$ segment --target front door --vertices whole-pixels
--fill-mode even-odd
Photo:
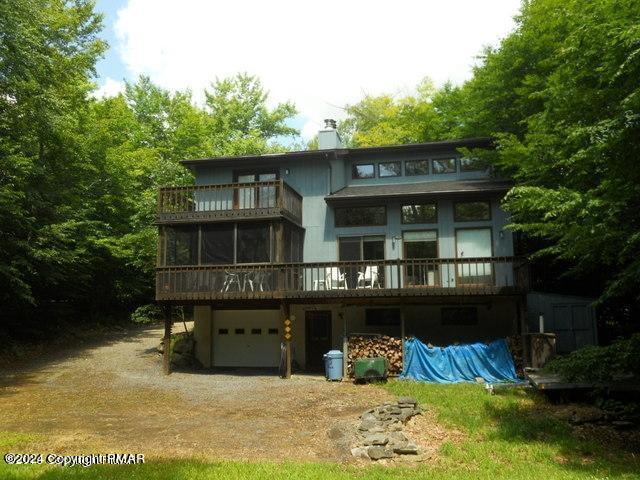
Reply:
[[[306,369],[312,371],[321,371],[323,368],[323,355],[331,349],[331,311],[308,311],[305,313],[306,331]]]

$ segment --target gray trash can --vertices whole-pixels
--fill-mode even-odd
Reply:
[[[332,350],[327,353],[323,355],[324,360],[325,364],[325,375],[327,380],[334,381],[341,381],[343,376],[343,353],[338,350]]]

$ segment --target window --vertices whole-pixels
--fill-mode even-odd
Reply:
[[[276,203],[276,186],[261,186],[257,187],[239,188],[234,192],[236,208],[242,209],[265,208],[275,207]],[[273,181],[277,180],[277,173],[274,171],[266,171],[262,172],[234,172],[235,183],[247,183]]]
[[[278,328],[269,328],[268,330],[268,334],[271,335],[277,335],[278,333]]]
[[[407,231],[403,232],[403,238],[404,258],[409,260],[416,259],[431,259],[438,258],[437,233],[434,229],[427,231]],[[421,262],[417,261],[406,265],[404,269],[405,285],[408,287],[421,287],[434,286],[438,283],[438,265],[427,261]]]
[[[202,226],[202,264],[208,265],[229,264],[234,264],[234,224],[211,224]]]
[[[386,225],[386,207],[382,206],[378,206],[376,207],[354,207],[346,208],[344,207],[335,209],[335,227],[341,227],[364,226]]]
[[[460,158],[460,171],[462,172],[481,171],[485,170],[485,166],[484,166],[482,161],[476,158]]]
[[[236,328],[235,330],[235,334],[239,335],[243,335],[245,333],[245,329],[243,328]]]
[[[218,328],[218,334],[221,335],[227,335],[228,333],[228,329],[224,328],[220,328],[219,330]]]
[[[380,178],[388,177],[401,176],[401,162],[397,161],[398,162],[391,162],[379,163],[378,166],[379,171],[378,173]]]
[[[489,201],[477,201],[473,202],[458,202],[454,203],[454,220],[459,222],[470,221],[485,221],[491,219],[491,206]]]
[[[166,265],[198,265],[198,226],[190,226],[188,227],[167,227],[165,230],[166,241],[165,260]]]
[[[352,176],[354,179],[358,179],[375,178],[375,171],[374,164],[355,164],[352,168]]]
[[[393,326],[400,325],[400,310],[397,308],[378,308],[374,309],[365,309],[365,326]]]
[[[239,223],[237,226],[237,242],[236,263],[265,263],[270,261],[270,227],[268,223]]]
[[[384,249],[385,237],[381,236],[351,236],[349,237],[341,237],[338,239],[339,253],[339,261],[383,260],[385,258]]]
[[[433,173],[435,174],[456,173],[456,162],[454,158],[450,158],[448,159],[435,159],[431,162],[433,162]]]
[[[441,310],[441,321],[443,326],[461,326],[478,325],[478,312],[476,307],[443,307]]]
[[[429,160],[412,160],[405,162],[405,173],[407,176],[418,175],[429,175]]]
[[[251,330],[251,334],[254,335],[260,335],[262,333],[262,329],[260,328],[252,328]]]
[[[405,224],[428,223],[437,223],[437,207],[435,203],[426,203],[428,204],[403,205],[401,210],[402,216],[402,223]]]

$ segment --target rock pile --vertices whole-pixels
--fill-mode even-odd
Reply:
[[[363,413],[360,418],[360,422],[356,436],[358,444],[350,450],[353,456],[372,460],[389,459],[402,455],[412,455],[419,459],[420,451],[419,447],[402,432],[404,424],[412,417],[421,413],[421,409],[413,397],[400,397],[397,403],[386,403]]]

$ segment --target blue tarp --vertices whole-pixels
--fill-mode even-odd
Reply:
[[[474,382],[477,376],[483,378],[487,383],[510,382],[520,382],[516,374],[513,360],[505,339],[499,339],[487,344],[479,343],[430,348],[415,337],[405,341],[405,359],[404,368],[400,378],[417,380],[438,383]]]

